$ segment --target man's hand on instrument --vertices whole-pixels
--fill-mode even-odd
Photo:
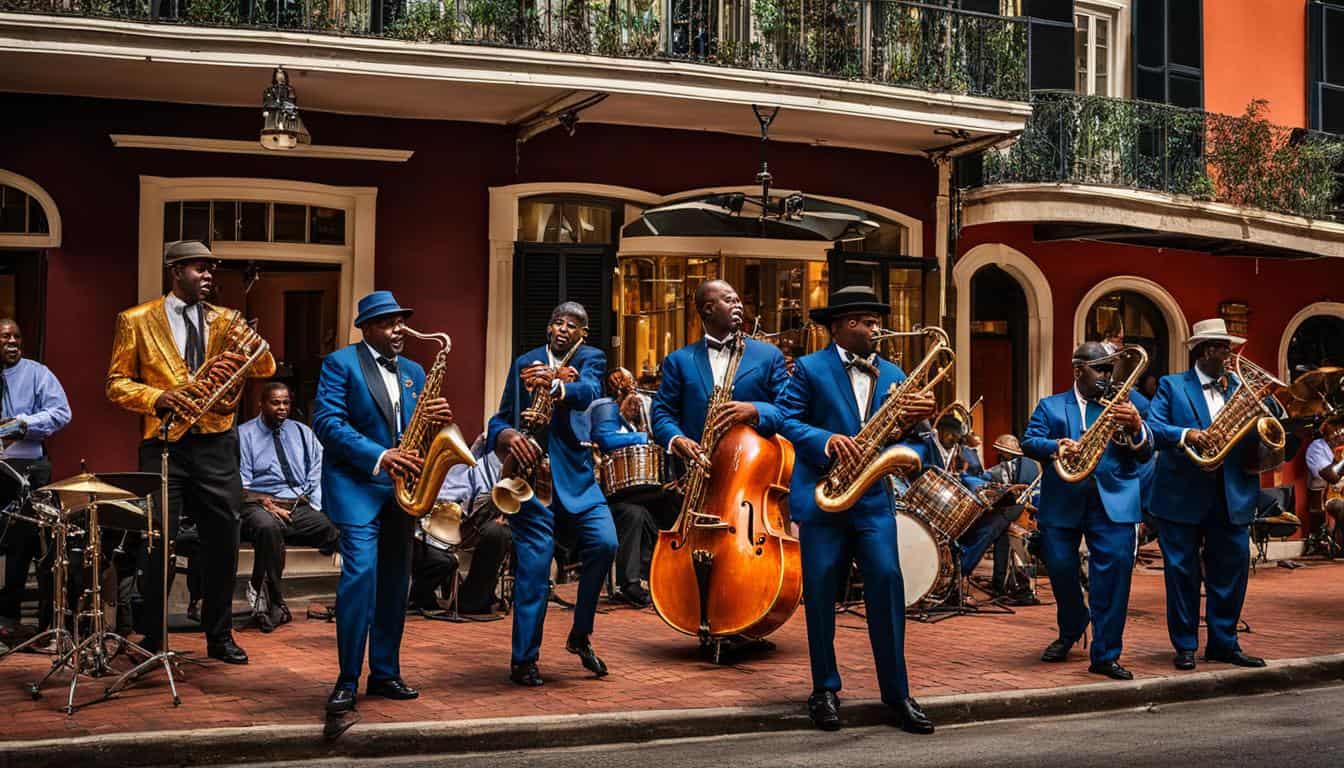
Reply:
[[[238,371],[246,361],[246,357],[233,352],[225,352],[212,359],[200,378],[205,378],[213,382],[220,383],[226,381]]]
[[[186,388],[181,390],[166,390],[155,400],[154,409],[161,414],[171,412],[180,418],[189,419],[197,415],[198,410]]]
[[[382,454],[379,465],[381,470],[391,473],[412,477],[418,477],[423,466],[423,460],[413,452],[397,448],[390,448]]]
[[[825,447],[826,453],[834,459],[851,464],[859,462],[863,456],[859,447],[852,437],[841,434],[834,434],[828,441]]]
[[[1138,434],[1142,429],[1142,419],[1136,407],[1130,401],[1124,401],[1116,404],[1113,408],[1113,413],[1117,416],[1117,421],[1125,427],[1130,434]]]
[[[1067,438],[1063,438],[1058,441],[1058,452],[1060,457],[1065,458],[1071,458],[1077,454],[1081,449],[1080,445],[1077,441]]]
[[[759,422],[759,413],[754,403],[739,401],[731,401],[722,408],[713,425],[707,425],[706,432],[710,432],[710,427],[716,430],[725,429],[739,423],[753,426]]]
[[[1201,451],[1211,451],[1214,447],[1213,442],[1205,430],[1191,429],[1185,433],[1184,442],[1192,446]]]
[[[549,388],[556,374],[555,370],[541,363],[533,363],[522,370],[519,375],[525,386],[530,389]]]
[[[532,473],[543,457],[541,449],[533,440],[522,433],[515,430],[507,430],[499,436],[499,441],[503,446],[502,457],[512,456],[525,473]]]
[[[446,399],[441,397],[437,397],[423,401],[421,406],[424,410],[425,415],[435,422],[446,425],[452,423],[453,419],[453,413],[451,407]]]
[[[699,443],[685,436],[678,436],[673,439],[670,447],[673,454],[678,456],[689,463],[699,464],[707,472],[711,467],[710,462]]]
[[[555,377],[561,381],[567,383],[576,382],[579,376],[577,369],[571,366],[566,366],[561,368],[556,372]]]
[[[931,392],[918,392],[906,395],[901,398],[901,408],[915,418],[925,418],[932,415],[937,407],[935,395]]]

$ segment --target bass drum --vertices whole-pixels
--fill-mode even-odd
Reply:
[[[905,606],[909,608],[925,601],[935,602],[946,595],[954,580],[953,561],[949,547],[928,522],[921,517],[905,512],[899,512],[896,517],[897,521],[898,554],[905,595]]]

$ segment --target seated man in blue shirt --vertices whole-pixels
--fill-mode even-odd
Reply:
[[[71,421],[71,412],[63,387],[46,366],[22,357],[22,332],[14,320],[6,318],[0,321],[0,436],[3,440],[3,450],[0,455],[9,466],[27,478],[32,489],[47,484],[51,481],[51,465],[47,459],[43,441]],[[0,591],[0,623],[15,625],[19,623],[21,605],[29,568],[39,551],[40,544],[38,528],[31,523],[8,517],[0,528],[6,548],[4,589]],[[39,627],[44,629],[51,624],[51,561],[45,556],[38,565],[39,597]],[[0,498],[0,509],[9,503],[13,498]]]
[[[254,615],[264,633],[292,619],[280,586],[287,545],[315,547],[326,556],[336,551],[340,532],[322,510],[321,481],[322,447],[310,427],[290,419],[291,393],[285,384],[271,381],[262,387],[260,415],[239,427],[240,468],[245,500],[241,512],[241,538],[253,544],[253,566],[249,596],[255,592]]]

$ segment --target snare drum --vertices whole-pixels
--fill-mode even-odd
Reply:
[[[623,447],[602,456],[600,477],[605,494],[610,497],[626,492],[658,489],[664,484],[664,456],[661,447],[650,444]]]
[[[909,510],[921,516],[930,523],[935,531],[949,540],[956,539],[973,525],[984,511],[984,506],[974,494],[960,483],[953,475],[935,467],[930,467],[912,482],[909,489],[902,497],[903,505]]]
[[[954,582],[954,565],[947,541],[920,517],[902,512],[896,515],[899,563],[905,592],[905,606],[909,608],[925,600],[936,602],[947,594]]]

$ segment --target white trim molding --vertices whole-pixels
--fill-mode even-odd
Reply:
[[[41,206],[48,220],[48,234],[0,234],[0,249],[13,248],[52,248],[61,246],[62,234],[62,223],[58,208],[53,198],[36,182],[26,177],[0,168],[0,184],[17,189],[27,194]]]
[[[1312,317],[1323,316],[1334,317],[1344,321],[1344,303],[1329,301],[1320,301],[1309,304],[1296,313],[1286,325],[1280,339],[1277,358],[1278,364],[1278,377],[1285,382],[1290,382],[1291,373],[1288,369],[1287,353],[1293,336],[1304,322]]]
[[[1186,342],[1189,337],[1189,325],[1178,302],[1163,286],[1146,278],[1130,275],[1109,277],[1099,282],[1083,296],[1075,309],[1074,318],[1074,348],[1086,341],[1086,322],[1088,312],[1095,303],[1107,294],[1125,291],[1137,293],[1152,301],[1161,313],[1167,326],[1168,340],[1168,356],[1167,373],[1171,374],[1183,372],[1189,367]]]
[[[967,364],[958,367],[956,387],[957,398],[963,402],[972,402],[969,362],[971,339],[972,304],[971,287],[973,278],[981,269],[992,265],[1001,268],[1018,282],[1026,299],[1028,322],[1027,332],[1028,392],[1035,402],[1052,394],[1053,328],[1053,295],[1047,278],[1038,265],[1023,253],[1003,243],[986,243],[974,247],[957,260],[953,268],[953,282],[956,293],[956,320],[955,337],[956,351]]]
[[[166,150],[217,153],[263,155],[274,158],[311,158],[398,162],[406,162],[414,154],[413,150],[325,145],[300,144],[290,150],[271,150],[254,141],[147,135],[108,134],[112,142],[117,148]]]
[[[234,242],[216,242],[211,249],[220,258],[337,264],[340,269],[340,294],[338,298],[338,320],[341,329],[348,329],[346,338],[353,341],[360,337],[352,325],[355,298],[374,290],[374,269],[377,189],[372,187],[341,187],[280,179],[207,177],[181,178],[140,176],[140,202],[138,276],[138,301],[147,301],[162,294],[163,276],[163,211],[165,203],[182,200],[230,200],[291,203],[337,208],[345,211],[346,238],[344,246]]]

